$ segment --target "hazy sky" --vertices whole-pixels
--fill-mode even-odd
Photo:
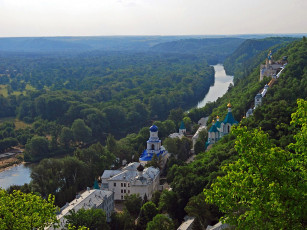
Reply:
[[[307,0],[0,0],[0,37],[7,36],[39,36],[92,35],[197,35],[230,34],[269,33],[307,33]]]

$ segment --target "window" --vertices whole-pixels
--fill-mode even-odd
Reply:
[[[123,199],[123,194],[121,197],[122,201]]]
[[[123,189],[121,189],[121,193],[123,193]]]
[[[116,183],[114,183],[114,187],[116,187]]]
[[[125,188],[124,193],[126,193],[126,189]]]
[[[128,187],[130,187],[130,184],[128,182]]]
[[[124,187],[126,187],[126,183],[124,183]]]
[[[123,187],[123,183],[121,183],[121,187]]]
[[[128,190],[128,194],[130,194],[130,190]]]

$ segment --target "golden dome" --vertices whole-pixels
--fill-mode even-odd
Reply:
[[[228,108],[232,108],[231,107],[230,101],[227,105]]]
[[[218,119],[219,119],[219,116],[215,117]]]
[[[243,116],[243,120],[244,119],[247,117]]]
[[[212,122],[213,123],[216,121],[213,119]]]

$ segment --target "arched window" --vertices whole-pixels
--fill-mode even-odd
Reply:
[[[228,133],[230,133],[230,125],[228,125]]]
[[[155,150],[154,145],[155,144],[152,144],[151,149],[154,150]]]

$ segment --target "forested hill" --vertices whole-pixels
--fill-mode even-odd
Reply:
[[[182,39],[184,37],[170,36],[103,36],[99,36],[95,37],[34,37],[4,38],[0,38],[0,51],[21,52],[45,52],[52,53],[60,51],[65,52],[69,52],[78,53],[86,51],[98,50],[109,51],[143,51],[147,50],[152,46],[164,42]]]
[[[47,122],[53,121],[60,125],[71,126],[75,119],[83,119],[92,130],[91,141],[105,139],[109,132],[117,137],[123,137],[129,133],[137,131],[144,126],[150,124],[152,119],[159,120],[166,119],[171,109],[180,107],[187,108],[205,95],[214,81],[214,69],[207,64],[205,59],[190,55],[167,55],[140,53],[116,53],[94,52],[81,55],[64,57],[23,54],[23,56],[7,55],[0,56],[0,91],[0,103],[1,107],[0,117],[16,116],[20,119],[30,123],[40,118]]]
[[[245,39],[237,38],[207,38],[205,39],[185,39],[157,44],[150,49],[151,51],[167,53],[187,53],[200,55],[205,56],[210,64],[215,64],[221,62],[223,62],[225,58],[229,55],[240,45],[245,41]]]
[[[104,51],[134,51],[132,52],[150,51],[153,46],[166,43],[168,47],[168,42],[172,42],[180,40],[184,43],[189,40],[189,47],[184,47],[184,51],[186,54],[188,48],[194,52],[199,44],[203,49],[206,45],[208,50],[212,53],[211,48],[215,48],[220,44],[227,49],[232,46],[237,44],[240,40],[244,41],[246,39],[240,39],[228,37],[224,38],[203,38],[203,36],[96,36],[91,37],[30,37],[8,38],[0,38],[0,51],[21,52],[38,52],[42,53],[46,52],[51,53],[55,53],[59,51],[70,53],[80,53],[80,52],[97,50]],[[191,43],[198,43],[196,46]],[[191,38],[199,38],[197,39],[193,39]],[[197,42],[201,40],[201,43]]]
[[[269,79],[259,82],[259,67],[255,68],[251,74],[243,78],[222,97],[214,103],[207,104],[205,108],[192,110],[188,115],[191,119],[197,120],[197,115],[206,116],[214,108],[209,120],[215,119],[218,114],[223,119],[227,112],[226,104],[230,101],[235,118],[248,128],[244,132],[240,130],[225,136],[211,148],[209,152],[200,153],[192,163],[187,165],[174,165],[167,176],[173,190],[173,195],[178,200],[177,204],[178,208],[183,206],[188,215],[195,216],[200,227],[214,224],[222,215],[213,204],[217,204],[222,212],[226,212],[227,217],[231,216],[231,220],[234,225],[239,225],[244,229],[277,229],[281,226],[291,229],[305,229],[304,215],[302,211],[305,207],[299,194],[304,194],[304,169],[303,163],[306,159],[306,130],[300,137],[305,139],[305,144],[302,138],[298,145],[301,158],[297,159],[288,151],[298,139],[293,136],[299,133],[306,120],[306,101],[296,116],[304,116],[297,121],[298,127],[291,123],[291,114],[297,110],[297,99],[307,99],[307,42],[304,37],[302,40],[293,42],[286,47],[279,50],[275,55],[276,59],[288,55],[288,64],[278,80],[268,91],[261,105],[254,111],[254,115],[248,118],[242,118],[247,110],[253,106],[254,97]],[[238,178],[233,177],[223,184],[216,185],[213,193],[207,192],[206,195],[211,198],[206,200],[202,189],[209,189],[218,176],[224,176],[226,171],[222,172],[222,166],[235,162],[240,158],[234,169],[238,168]],[[265,212],[279,214],[258,222],[254,219],[259,214],[262,219]],[[259,175],[257,169],[252,176],[249,172],[254,165],[261,165],[261,176],[256,179],[255,175]],[[241,142],[244,134],[246,138],[243,147],[235,148],[235,144]],[[275,190],[271,187],[278,187],[280,183],[285,190]],[[287,169],[289,162],[295,169]],[[238,213],[237,204],[240,204],[240,213]],[[254,201],[261,202],[260,208]],[[256,215],[252,218],[246,218],[245,214],[250,217]],[[280,153],[286,153],[286,158]],[[250,160],[254,161],[246,166]],[[260,177],[265,179],[259,182]],[[255,131],[256,128],[263,131]],[[273,146],[279,146],[276,150]],[[212,204],[207,203],[211,199]],[[272,206],[270,202],[277,204]],[[292,156],[296,160],[291,160]],[[243,177],[242,172],[246,172]],[[255,184],[257,180],[260,184]],[[231,204],[232,200],[237,200]],[[291,179],[293,175],[295,179]]]
[[[263,52],[270,48],[273,53],[283,47],[284,47],[291,42],[299,38],[287,37],[269,37],[271,38],[257,39],[249,39],[245,41],[241,44],[237,48],[232,54],[228,56],[224,62],[224,65],[226,73],[235,77],[235,82],[239,78],[249,75],[255,67],[261,63],[266,58],[267,52]]]

